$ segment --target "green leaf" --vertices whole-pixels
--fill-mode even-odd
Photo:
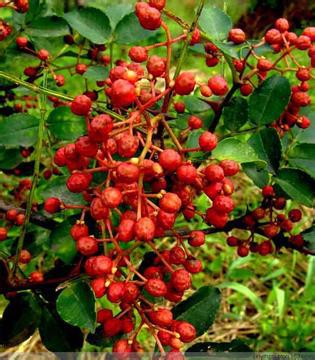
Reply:
[[[81,281],[77,281],[72,283],[63,290],[58,297],[56,304],[58,313],[64,321],[74,326],[77,326],[83,329],[87,329],[94,332],[96,325],[96,319],[95,300],[93,292],[87,283]]]
[[[221,160],[227,159],[236,161],[241,163],[255,161],[259,160],[257,155],[250,145],[239,140],[235,138],[226,138],[218,143],[217,147],[212,152],[214,158]]]
[[[255,185],[261,188],[268,184],[269,182],[269,174],[267,170],[264,170],[266,166],[262,166],[262,165],[266,165],[260,162],[250,162],[248,163],[243,163],[242,166],[243,171],[245,172],[247,176],[251,178]]]
[[[50,235],[50,246],[52,251],[54,255],[61,259],[65,264],[70,264],[76,255],[77,251],[75,242],[70,235],[70,230],[72,225],[68,221],[64,221],[53,229]]]
[[[264,160],[267,164],[268,170],[274,174],[276,173],[279,167],[281,158],[281,144],[279,136],[276,130],[272,128],[266,128],[261,130],[253,135],[251,137],[248,141],[249,145],[254,149],[260,160]]]
[[[264,305],[261,299],[251,290],[247,287],[241,284],[234,282],[225,282],[218,285],[218,288],[222,289],[226,288],[234,290],[240,293],[249,299],[254,305],[257,309],[259,311],[263,311],[264,307]]]
[[[224,342],[220,343],[214,342],[207,342],[199,343],[195,344],[186,350],[186,356],[189,356],[189,353],[204,352],[241,352],[239,353],[248,352],[252,352],[252,350],[242,341],[238,339],[235,339],[230,342]],[[242,358],[246,358],[243,355]]]
[[[112,30],[114,31],[118,23],[127,15],[133,12],[133,8],[131,4],[115,4],[108,7],[105,12],[108,17],[109,18]]]
[[[65,20],[62,18],[54,16],[45,17],[34,20],[30,25],[26,27],[25,31],[28,35],[32,36],[41,37],[56,37],[63,36],[69,34],[69,28]]]
[[[201,336],[213,323],[220,304],[220,291],[216,288],[208,286],[203,286],[197,290],[194,294],[174,307],[172,310],[175,320],[184,320],[189,322],[195,326],[197,332],[197,336]]]
[[[310,126],[306,129],[301,129],[297,127],[292,128],[293,135],[295,136],[295,140],[300,143],[306,143],[315,144],[315,112],[313,111],[312,111],[311,107],[306,107],[301,109],[300,114],[303,115],[307,116],[311,121],[311,122]]]
[[[242,97],[234,97],[223,109],[224,124],[226,128],[230,130],[231,131],[236,131],[240,129],[248,120],[248,104],[246,100]]]
[[[41,313],[41,309],[33,294],[24,292],[18,294],[13,298],[5,309],[2,318],[2,325],[0,329],[0,344],[11,347],[20,344],[31,336],[35,331],[39,323]]]
[[[109,38],[111,34],[111,29],[109,20],[105,13],[98,9],[94,8],[84,8],[80,10],[76,9],[63,15],[69,25],[81,35],[96,44],[104,44]]]
[[[232,27],[232,23],[231,18],[218,8],[214,7],[204,7],[199,19],[199,24],[201,29],[211,37],[211,39],[217,40],[221,40],[226,39],[227,35],[229,31]]]
[[[81,349],[83,345],[83,335],[81,331],[78,327],[71,326],[62,320],[54,309],[52,310],[48,309],[45,305],[42,309],[42,314],[39,326],[39,331],[41,338],[41,340],[46,348],[50,351],[55,352],[73,352],[77,351]]]
[[[43,199],[45,199],[49,197],[57,197],[65,203],[72,204],[80,205],[84,203],[83,199],[81,194],[78,194],[72,193],[68,190],[66,186],[67,176],[59,176],[51,179],[49,181],[45,187],[41,187],[39,190],[39,196]]]
[[[18,165],[23,161],[23,158],[19,149],[6,149],[1,147],[0,150],[0,169],[5,169],[5,170],[14,168]]]
[[[196,129],[198,130],[194,130],[189,133],[186,143],[186,147],[188,148],[192,148],[199,147],[199,139],[200,135],[204,132],[202,129]]]
[[[200,99],[196,96],[191,95],[189,96],[185,96],[184,98],[184,102],[187,110],[192,114],[193,114],[206,111],[210,109],[212,107],[204,101]]]
[[[51,111],[48,117],[46,124],[49,130],[54,136],[57,140],[72,140],[82,135],[86,130],[86,124],[83,117],[74,115],[71,111],[69,107],[65,106],[61,106]]]
[[[312,207],[315,195],[315,182],[309,175],[302,171],[298,169],[290,168],[281,168],[274,180],[288,196],[299,203],[309,207]]]
[[[26,114],[22,113],[18,113],[6,117],[0,121],[0,145],[9,146],[22,146],[29,147],[35,144],[37,139],[38,125],[38,119],[33,116]]]
[[[271,123],[278,118],[285,109],[289,101],[291,93],[290,85],[289,81],[285,77],[279,76],[272,76],[263,82],[259,87],[255,89],[249,100],[249,117],[252,122],[258,125],[265,125]]]
[[[90,66],[87,71],[83,74],[83,77],[87,79],[95,82],[97,81],[101,81],[105,80],[108,76],[109,72],[109,69],[106,67],[98,65],[94,65],[96,66]]]
[[[249,48],[249,45],[245,43],[241,44],[237,44],[237,45],[231,42],[228,42],[228,43],[220,41],[214,40],[213,42],[218,48],[223,53],[234,58],[237,58],[244,57],[245,50]]]
[[[289,159],[288,159],[291,166],[297,168],[301,169],[307,173],[315,179],[315,156],[314,158],[315,150],[315,144],[310,144],[302,143],[304,144],[299,144],[289,150],[288,155]]]
[[[312,225],[312,226],[301,233],[303,236],[303,238],[306,243],[306,248],[310,249],[311,250],[315,250],[315,224]]]
[[[120,44],[131,44],[135,45],[141,41],[155,35],[158,31],[151,31],[143,29],[139,23],[135,13],[131,13],[123,18],[117,25],[115,32],[115,43]]]

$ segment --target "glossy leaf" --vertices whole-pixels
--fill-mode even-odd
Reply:
[[[186,110],[193,114],[206,111],[210,109],[211,108],[209,104],[195,96],[191,95],[192,96],[186,96],[183,98],[186,108]]]
[[[229,31],[232,27],[232,23],[231,18],[218,8],[214,7],[205,7],[202,12],[199,19],[199,24],[201,29],[211,37],[211,39],[217,40],[221,40],[226,39],[227,35]]]
[[[303,238],[304,239],[306,248],[310,249],[315,251],[315,225],[314,223],[311,227],[302,232]]]
[[[155,35],[158,31],[152,31],[146,30],[141,27],[137,18],[135,14],[131,13],[123,18],[117,25],[115,32],[115,43],[120,44],[131,44],[135,45],[141,41],[145,39]]]
[[[249,145],[254,149],[260,160],[267,162],[268,170],[274,174],[276,173],[279,167],[281,158],[281,144],[279,136],[276,130],[272,128],[266,128],[261,130],[253,135],[251,137],[248,141]]]
[[[269,174],[264,163],[258,162],[246,162],[242,164],[242,169],[246,174],[247,176],[251,178],[255,185],[261,188],[269,183]]]
[[[51,111],[47,119],[46,123],[48,128],[55,138],[59,140],[72,140],[82,135],[86,128],[86,124],[84,118],[80,116],[74,115],[71,111],[69,107],[65,106],[61,106]]]
[[[299,203],[309,207],[312,207],[315,196],[315,182],[309,175],[302,171],[298,169],[290,168],[284,168],[280,169],[277,175],[274,179],[275,181],[288,196]]]
[[[5,169],[5,170],[14,168],[22,162],[23,158],[19,149],[13,148],[15,149],[10,149],[0,148],[0,169]]]
[[[225,127],[231,131],[236,131],[240,129],[248,120],[248,104],[246,100],[242,97],[235,97],[224,107],[223,111],[224,123]]]
[[[259,160],[257,155],[250,145],[239,140],[235,138],[226,138],[218,143],[217,147],[213,150],[212,154],[216,159],[221,160],[227,159],[234,160],[241,163],[255,161]]]
[[[175,319],[178,320],[184,320],[189,322],[195,326],[197,332],[197,336],[201,335],[208,330],[208,329],[213,323],[220,304],[220,291],[216,288],[208,286],[203,286],[197,290],[194,294],[174,307],[172,311]]]
[[[82,281],[77,281],[72,283],[63,290],[58,297],[56,304],[58,313],[64,321],[74,326],[77,326],[83,329],[87,329],[91,331],[94,331],[96,324],[96,319],[95,300],[93,292],[88,284]]]
[[[291,93],[290,83],[286,78],[279,76],[272,76],[263,82],[259,87],[255,89],[249,100],[249,117],[252,122],[258,125],[265,125],[271,123],[278,118],[285,109],[289,101]]]
[[[133,8],[131,4],[126,4],[128,3],[121,4],[117,3],[106,8],[105,12],[108,17],[109,18],[112,30],[114,31],[117,25],[124,17],[132,12],[133,12]]]
[[[9,146],[22,146],[29,147],[35,144],[37,139],[38,125],[38,119],[35,117],[28,114],[20,113],[3,118],[0,122],[0,145]]]
[[[83,345],[83,335],[81,331],[78,327],[71,326],[62,320],[54,309],[53,310],[47,309],[49,307],[43,306],[42,310],[42,314],[39,326],[39,331],[41,338],[41,340],[46,348],[50,351],[55,352],[72,352],[77,351],[81,349]]]
[[[78,10],[76,9],[63,15],[64,17],[71,27],[84,37],[96,44],[103,44],[108,40],[111,33],[111,29],[109,20],[105,13],[98,9],[94,8],[85,8]]]
[[[53,16],[47,17],[39,18],[31,22],[31,23],[25,30],[27,34],[31,36],[44,37],[56,37],[63,36],[69,34],[69,28],[66,21],[60,17]]]
[[[17,295],[13,298],[5,309],[2,318],[2,325],[0,329],[0,344],[6,346],[16,346],[29,338],[35,331],[39,323],[41,314],[41,309],[34,295],[30,293],[23,292]]]
[[[71,225],[68,221],[64,221],[53,229],[50,235],[50,246],[52,251],[54,255],[62,260],[65,264],[70,264],[76,255],[77,254],[76,245],[75,241],[72,238],[70,234]]]
[[[315,180],[315,144],[299,144],[294,147],[290,149],[288,153],[289,161],[290,165],[293,167],[298,168],[304,171],[314,178]]]

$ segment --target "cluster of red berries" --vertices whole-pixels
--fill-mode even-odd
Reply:
[[[17,211],[16,209],[12,208],[6,212],[6,219],[8,223],[9,224],[5,227],[0,227],[0,241],[3,241],[7,239],[8,231],[9,230],[11,226],[16,225],[16,226],[20,226],[24,223],[25,217],[26,216],[22,213]]]
[[[276,196],[274,189],[270,184],[262,188],[263,200],[261,206],[255,209],[244,217],[243,221],[246,228],[250,231],[250,235],[245,239],[241,239],[231,235],[227,239],[227,244],[233,247],[237,247],[237,252],[239,256],[247,256],[249,252],[258,253],[263,256],[270,254],[282,247],[282,246],[299,250],[303,247],[304,243],[302,234],[294,234],[294,223],[299,222],[302,218],[302,212],[298,209],[292,209],[288,211],[288,215],[282,212],[285,208],[287,202],[285,198]],[[258,242],[259,237],[262,241]]]
[[[20,13],[25,13],[28,11],[29,7],[29,0],[23,0],[3,1],[1,0],[0,5],[0,9],[5,7],[14,9],[16,11]],[[2,41],[10,35],[12,31],[12,27],[7,23],[4,20],[0,19],[0,41]]]

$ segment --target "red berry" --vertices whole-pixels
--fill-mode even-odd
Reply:
[[[264,209],[262,208],[257,208],[252,212],[252,216],[257,220],[263,219],[265,217],[266,213]]]
[[[195,116],[192,115],[188,120],[188,126],[192,129],[198,129],[202,127],[203,123],[201,119],[199,117]]]
[[[169,193],[166,193],[160,201],[159,204],[160,208],[165,211],[170,213],[174,213],[179,211],[181,207],[182,203],[181,199],[174,193]]]
[[[179,95],[188,95],[193,91],[196,84],[195,76],[193,73],[189,72],[182,72],[176,79],[174,88],[175,92]]]
[[[113,126],[113,122],[112,118],[108,115],[104,114],[102,114],[93,118],[90,124],[89,131],[89,136],[91,140],[91,141],[98,142],[102,142],[107,140],[109,134],[112,130]]]
[[[197,177],[197,171],[195,167],[193,165],[189,164],[183,164],[178,167],[176,172],[178,180],[183,183],[186,184],[193,184],[195,181]]]
[[[289,239],[289,242],[293,244],[294,246],[298,247],[302,247],[304,244],[304,240],[302,235],[300,234],[296,235],[291,235]]]
[[[77,249],[82,255],[86,256],[90,256],[95,254],[98,250],[98,243],[94,237],[86,236],[88,237],[81,237],[76,243]]]
[[[118,227],[118,239],[119,241],[128,242],[134,239],[134,233],[135,221],[130,219],[122,219]]]
[[[202,151],[204,151],[208,152],[213,150],[216,148],[218,140],[215,134],[212,133],[208,131],[205,131],[207,132],[202,133],[199,138],[199,145]]]
[[[171,339],[172,339],[172,335],[168,332],[161,330],[159,331],[158,331],[157,335],[161,343],[161,344],[165,346],[170,345]]]
[[[15,223],[17,226],[20,226],[24,223],[25,219],[25,215],[23,214],[18,214],[16,218]]]
[[[225,176],[233,176],[239,172],[240,168],[239,164],[236,162],[232,160],[222,160],[219,165],[223,170]]]
[[[18,214],[18,213],[17,209],[12,208],[12,209],[7,210],[6,215],[6,219],[9,221],[14,222]]]
[[[69,191],[74,193],[78,193],[82,192],[88,188],[90,184],[91,179],[89,175],[88,177],[88,174],[80,173],[79,172],[71,175],[68,179],[66,184]]]
[[[153,221],[148,217],[144,217],[137,221],[135,225],[134,229],[137,240],[144,241],[149,241],[153,240],[155,231],[155,225]]]
[[[211,90],[213,93],[214,94],[218,96],[222,96],[226,94],[228,91],[228,85],[225,79],[221,76],[218,75],[213,77],[208,80],[208,85]]]
[[[123,134],[117,141],[117,149],[118,153],[121,157],[130,158],[134,156],[138,149],[139,143],[139,138],[130,134]]]
[[[173,264],[178,265],[183,264],[186,258],[186,254],[184,250],[179,246],[176,246],[171,249],[170,254],[169,261]]]
[[[251,84],[247,83],[246,84],[242,84],[240,88],[240,91],[243,96],[247,96],[251,94],[253,91],[253,86]]]
[[[114,356],[115,358],[120,359],[125,359],[130,357],[126,357],[126,353],[127,354],[132,352],[132,348],[127,339],[118,339],[114,344],[112,350],[114,354],[121,354],[121,356],[119,355]],[[123,326],[123,325],[124,324],[120,325]]]
[[[180,335],[180,340],[184,342],[184,343],[188,343],[192,341],[196,338],[196,331],[195,327],[191,324],[187,322],[183,321],[181,321],[177,324],[176,325],[176,333],[177,331]]]
[[[122,79],[118,79],[112,84],[110,96],[114,106],[119,108],[122,107],[126,107],[132,104],[136,99],[136,91],[135,86],[128,81]]]
[[[283,33],[289,30],[289,22],[284,18],[278,18],[275,23],[275,28],[281,32],[282,33]]]
[[[109,215],[109,210],[104,204],[100,198],[94,198],[91,203],[90,208],[90,213],[92,217],[96,220],[102,220],[106,219]]]
[[[278,210],[280,210],[284,209],[284,208],[286,204],[286,199],[282,197],[275,199],[274,202],[274,208]]]
[[[308,81],[311,77],[310,70],[306,68],[299,68],[297,72],[296,73],[296,77],[301,81]]]
[[[156,55],[154,55],[149,58],[149,59],[146,66],[149,73],[155,77],[159,77],[163,75],[165,71],[166,67],[166,60]]]
[[[205,219],[207,223],[212,225],[217,228],[223,228],[226,224],[228,220],[228,214],[224,213],[220,213],[218,212],[213,208],[209,208],[206,212],[206,217]]]
[[[44,276],[42,272],[38,271],[33,271],[29,276],[29,281],[33,283],[40,283],[44,281]]]
[[[6,240],[7,236],[7,232],[8,233],[6,228],[2,227],[0,227],[0,241],[2,241]]]
[[[101,196],[102,202],[103,200],[104,205],[110,208],[116,208],[119,206],[122,201],[123,196],[120,190],[114,187],[108,187],[102,192]]]
[[[148,280],[145,285],[145,290],[151,295],[155,297],[161,297],[165,295],[167,291],[167,288],[165,284],[162,280],[158,279],[148,279]]]
[[[298,92],[294,92],[291,97],[291,100],[292,104],[298,107],[302,107],[306,106],[310,104],[311,100],[310,96],[307,93],[299,91]]]
[[[104,323],[103,329],[105,337],[112,337],[120,333],[122,329],[122,323],[120,319],[116,318],[113,318],[108,320]],[[117,344],[115,350],[117,353],[118,348]]]
[[[273,187],[271,185],[267,185],[262,188],[262,193],[263,197],[265,197],[266,198],[275,196],[275,193]]]
[[[129,56],[131,60],[137,63],[141,63],[147,60],[148,56],[147,50],[143,47],[139,46],[135,46],[135,47],[130,48],[129,52]]]
[[[265,72],[271,70],[273,66],[273,64],[270,60],[263,58],[261,58],[258,60],[257,67],[261,72]]]
[[[61,206],[61,202],[58,198],[52,197],[47,199],[46,200],[44,206],[45,211],[52,214],[57,212],[60,211]]]
[[[80,63],[78,64],[77,64],[75,69],[76,73],[81,75],[85,73],[86,72],[88,68],[86,64]]]
[[[71,227],[70,232],[70,233],[72,237],[75,241],[78,241],[81,237],[85,237],[89,235],[89,231],[88,227],[84,224],[75,224]]]
[[[302,212],[298,209],[293,209],[291,210],[290,210],[288,215],[290,220],[293,222],[299,222],[302,218]]]
[[[97,322],[100,323],[104,323],[108,320],[113,318],[113,314],[112,310],[104,308],[105,309],[102,309],[98,310],[97,315]]]
[[[197,230],[193,231],[192,231],[189,236],[189,240],[188,241],[191,246],[196,247],[202,246],[205,242],[205,236],[204,232]]]
[[[276,29],[271,29],[267,31],[265,35],[265,41],[269,44],[271,45],[276,44],[281,44],[282,42],[282,37],[280,31]]]
[[[38,58],[43,61],[47,60],[49,56],[49,52],[45,49],[42,49],[38,51]]]
[[[176,171],[181,164],[182,162],[181,157],[178,152],[172,149],[165,149],[159,156],[159,163],[163,168],[164,169],[171,172]]]
[[[189,273],[194,274],[201,272],[203,268],[202,265],[201,261],[191,256],[190,256],[185,260],[184,265],[185,268]]]
[[[149,4],[150,6],[155,8],[161,11],[165,7],[166,1],[167,0],[149,0]]]
[[[249,250],[248,246],[244,245],[239,245],[237,249],[237,252],[240,257],[245,257],[249,254]]]
[[[135,11],[139,21],[142,27],[147,30],[155,30],[159,28],[161,24],[161,14],[159,10],[155,8],[144,2],[138,2],[136,5]]]
[[[24,37],[21,36],[16,38],[16,43],[18,47],[23,48],[27,47],[28,41],[28,39]]]
[[[116,173],[118,180],[124,183],[129,184],[133,183],[138,180],[139,176],[139,170],[137,166],[129,163],[121,163],[117,168]]]
[[[204,170],[205,175],[206,179],[210,182],[219,182],[223,180],[224,178],[224,171],[222,167],[218,165],[214,164],[209,164]]]
[[[202,96],[206,97],[210,97],[212,94],[212,92],[210,88],[208,87],[210,86],[205,85],[201,85],[200,88],[200,92]]]
[[[233,200],[229,197],[224,195],[219,195],[214,199],[213,203],[213,207],[215,211],[224,213],[228,213],[232,212],[234,208],[234,204]]]
[[[233,42],[236,44],[240,44],[246,41],[246,36],[243,30],[238,28],[234,28],[230,30],[228,36],[228,40]]]
[[[302,34],[310,38],[310,39],[313,43],[315,40],[315,27],[306,27],[303,31],[303,33]]]
[[[121,301],[124,295],[125,291],[125,284],[122,282],[112,282],[109,286],[107,290],[107,297],[109,301],[113,303],[117,303]]]
[[[285,219],[287,220],[283,220],[280,225],[281,229],[286,232],[290,232],[293,228],[293,224],[291,220]]]
[[[90,138],[87,136],[82,136],[78,138],[75,143],[75,148],[76,152],[82,156],[89,157],[94,157],[97,153],[98,149],[98,145],[94,142],[91,142]]]
[[[167,309],[163,308],[159,308],[158,310],[149,312],[148,314],[150,319],[152,323],[163,328],[168,328],[171,324],[173,320],[173,315],[171,311]]]
[[[305,50],[309,49],[311,45],[311,41],[310,37],[303,35],[301,35],[296,39],[295,44],[296,48],[300,50]]]
[[[86,115],[90,112],[92,104],[92,102],[89,97],[88,97],[85,95],[79,95],[78,97],[77,95],[71,103],[71,110],[74,114],[79,115],[85,116]]]
[[[170,281],[174,289],[178,291],[183,291],[189,289],[191,286],[191,275],[186,270],[182,269],[177,269],[179,270],[175,270],[171,275],[171,277]]]
[[[276,225],[272,224],[267,224],[269,225],[265,225],[263,229],[264,235],[269,238],[273,238],[279,233],[279,229]]]
[[[183,102],[177,101],[179,102],[174,102],[173,106],[174,106],[175,111],[178,113],[184,113],[185,111],[185,103]]]
[[[20,255],[19,259],[19,263],[24,264],[28,264],[30,261],[32,257],[30,252],[28,250],[24,249],[22,249]]]
[[[232,247],[234,247],[239,245],[239,239],[233,236],[229,236],[227,239],[227,244]]]
[[[260,244],[258,246],[258,251],[260,255],[264,256],[269,254],[272,253],[273,249],[272,242],[269,240],[265,240],[267,241],[264,241]]]
[[[203,188],[204,193],[212,200],[222,192],[222,188],[223,186],[222,182],[213,182]]]
[[[123,301],[126,303],[132,303],[136,301],[140,294],[140,292],[139,287],[135,284],[131,282],[127,282],[126,284],[125,282],[125,289],[123,297]]]
[[[176,219],[176,214],[172,213],[169,213],[162,210],[160,210],[157,215],[157,225],[161,228],[165,230],[173,229],[172,228]],[[164,234],[162,233],[160,236],[161,236]],[[157,228],[156,230],[158,230]]]

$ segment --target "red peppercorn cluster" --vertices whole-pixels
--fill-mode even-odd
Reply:
[[[299,250],[303,247],[304,243],[303,236],[299,233],[298,235],[294,229],[294,224],[302,220],[302,214],[301,210],[295,208],[288,211],[288,214],[284,213],[287,202],[285,198],[276,196],[274,188],[269,184],[262,189],[263,200],[261,206],[255,209],[244,217],[243,221],[246,228],[250,231],[250,236],[243,240],[234,236],[227,237],[227,244],[232,247],[237,247],[237,254],[242,257],[247,256],[249,252],[258,253],[263,256],[273,253],[281,247],[293,248]]]

